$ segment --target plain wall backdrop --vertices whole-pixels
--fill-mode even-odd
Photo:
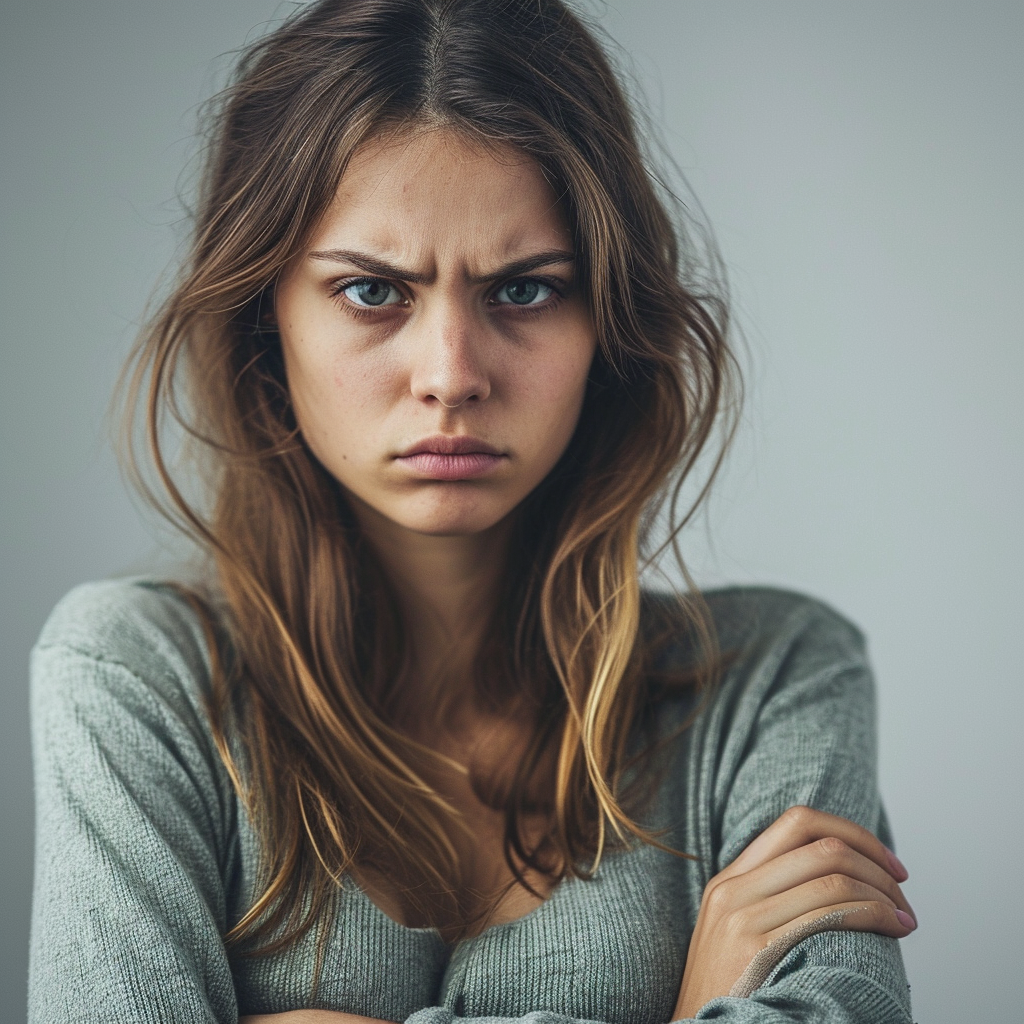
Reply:
[[[917,1020],[934,1022],[1019,1020],[1022,815],[1022,555],[1024,210],[1022,116],[1024,108],[1024,5],[1017,0],[590,0],[585,8],[622,46],[666,143],[706,210],[730,273],[737,322],[745,339],[748,397],[742,430],[704,520],[684,539],[702,583],[762,581],[802,589],[830,602],[867,631],[878,679],[881,789],[910,878],[904,887],[921,925],[903,944]],[[27,654],[51,606],[75,583],[146,566],[155,544],[118,477],[103,417],[109,394],[152,289],[182,234],[176,191],[192,142],[195,106],[221,82],[226,52],[292,6],[271,0],[180,0],[162,4],[107,0],[10,0],[0,8],[0,312],[0,493],[2,497],[0,643],[0,775],[3,791],[0,959],[0,1021],[24,1020],[33,822],[27,707]]]

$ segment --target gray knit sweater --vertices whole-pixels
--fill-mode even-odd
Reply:
[[[431,929],[411,929],[393,922],[351,881],[342,886],[316,1002],[309,1002],[316,929],[285,953],[245,961],[229,956],[220,937],[239,919],[252,895],[257,854],[252,831],[216,751],[201,703],[209,667],[200,626],[187,606],[159,583],[137,580],[94,583],[75,588],[54,610],[32,655],[32,705],[37,804],[37,849],[31,948],[29,1019],[33,1022],[235,1022],[239,1014],[283,1012],[312,1005],[411,1024],[522,1020],[521,1024],[663,1024],[671,1015],[703,890],[708,880],[790,805],[805,803],[854,820],[893,845],[876,785],[873,686],[859,633],[830,609],[798,595],[767,589],[729,589],[708,594],[723,648],[738,652],[707,711],[673,743],[648,823],[668,829],[665,841],[700,858],[683,860],[646,846],[609,855],[593,881],[567,880],[534,912],[450,947]],[[872,933],[835,931],[808,936],[791,949],[747,998],[720,997],[703,1006],[696,1019],[730,1022],[906,1024],[910,1019],[909,993],[897,940]],[[667,701],[659,713],[668,728],[690,710],[687,697]]]

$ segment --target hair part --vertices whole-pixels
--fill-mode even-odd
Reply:
[[[276,330],[265,319],[275,281],[323,216],[356,149],[388,133],[443,127],[489,146],[513,147],[537,162],[564,206],[576,246],[578,275],[593,314],[598,345],[577,430],[556,468],[519,508],[515,549],[532,555],[510,563],[498,612],[479,656],[480,697],[497,707],[513,691],[535,715],[536,734],[509,787],[490,797],[506,814],[505,858],[519,881],[528,868],[552,877],[592,875],[609,843],[659,841],[638,822],[622,788],[630,734],[654,695],[655,640],[641,634],[640,560],[655,514],[667,499],[675,517],[681,486],[711,438],[719,413],[733,409],[735,364],[727,344],[725,300],[683,279],[678,231],[649,172],[628,104],[606,55],[578,17],[560,0],[322,0],[307,5],[241,55],[233,82],[212,107],[213,134],[195,218],[192,247],[177,286],[140,337],[125,382],[128,424],[143,412],[147,452],[130,454],[142,491],[207,552],[215,569],[217,601],[195,588],[187,593],[208,629],[213,661],[210,713],[219,750],[259,832],[264,863],[259,896],[226,938],[263,954],[282,949],[329,912],[336,889],[353,866],[375,864],[400,885],[409,912],[423,921],[455,921],[450,938],[466,932],[478,918],[463,898],[456,843],[459,815],[424,779],[438,755],[411,740],[395,724],[396,689],[406,657],[404,631],[390,583],[357,525],[341,488],[305,447],[291,404]],[[163,453],[168,414],[186,432],[206,474],[206,502],[190,500]],[[685,638],[705,655],[692,684],[710,679],[715,645],[708,612],[693,587],[681,600]],[[544,772],[551,826],[540,843],[528,841],[521,824]],[[148,460],[159,480],[147,485],[142,465]]]

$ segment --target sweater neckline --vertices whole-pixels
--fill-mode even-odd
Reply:
[[[481,932],[451,944],[444,941],[437,928],[432,926],[420,927],[409,926],[397,921],[377,904],[350,874],[345,876],[345,888],[364,904],[364,909],[384,927],[396,932],[420,939],[427,938],[445,945],[463,945],[475,943],[494,933],[508,932],[519,927],[527,927],[534,921],[550,913],[550,905],[564,897],[563,892],[576,879],[564,878],[558,882],[543,901],[524,914],[512,919],[487,926]]]

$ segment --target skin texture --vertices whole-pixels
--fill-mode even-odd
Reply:
[[[513,150],[485,151],[442,129],[366,145],[355,156],[332,205],[302,254],[285,270],[276,289],[275,305],[291,395],[301,429],[314,454],[345,488],[362,525],[395,583],[413,644],[415,669],[408,685],[412,719],[430,723],[420,737],[461,765],[469,765],[486,749],[500,761],[522,740],[513,723],[483,719],[470,702],[469,667],[505,557],[509,522],[517,506],[556,464],[576,427],[596,340],[589,312],[573,283],[571,262],[558,259],[511,275],[500,269],[537,253],[572,253],[569,229],[539,168]],[[908,874],[876,837],[852,822],[808,808],[790,808],[706,886],[673,1019],[692,1017],[710,998],[726,995],[759,950],[801,925],[847,909],[841,927],[903,937],[917,925],[898,885]],[[477,801],[460,770],[430,780],[471,822],[474,848],[463,851],[481,890],[497,891],[508,879],[501,852],[502,821]],[[411,445],[435,435],[477,437],[500,454],[486,474],[471,479],[439,480],[401,460]],[[320,1010],[244,1017],[245,1024],[367,1024],[368,1018]],[[509,920],[533,909],[538,898],[514,886],[487,923]],[[385,879],[361,879],[371,896],[398,920],[402,915]],[[395,265],[408,273],[368,272],[365,256]],[[382,303],[367,313],[359,304],[367,296]],[[441,702],[446,726],[428,712]],[[511,303],[512,294],[534,298],[524,306]]]

